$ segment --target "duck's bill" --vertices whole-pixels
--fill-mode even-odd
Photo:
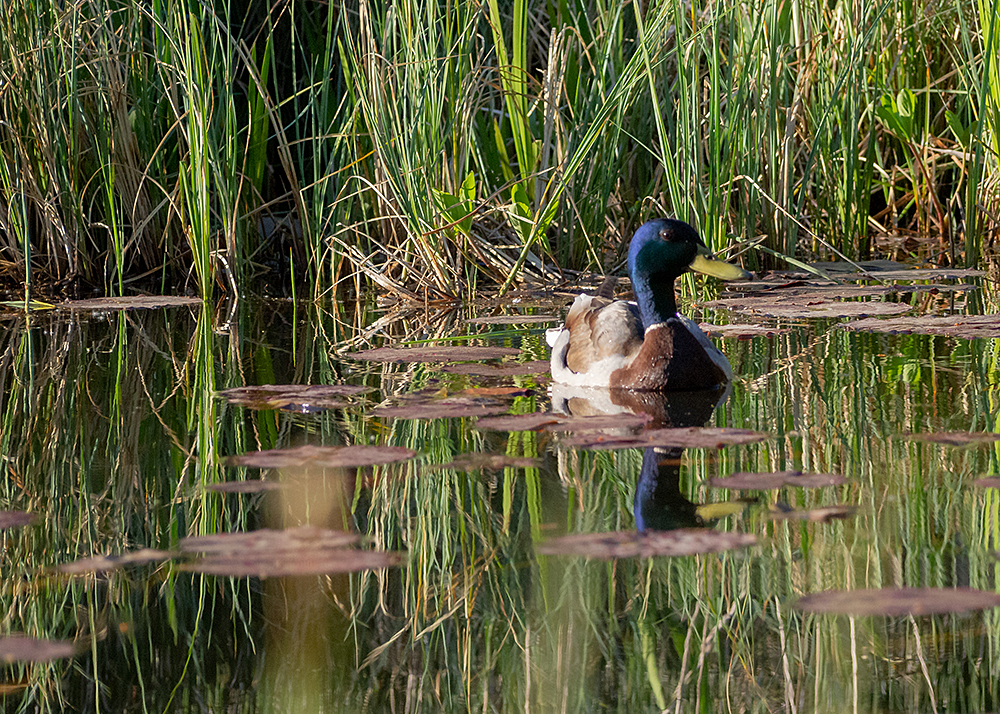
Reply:
[[[691,270],[718,278],[724,280],[745,280],[752,277],[750,273],[735,265],[714,259],[709,256],[699,252],[689,266]]]

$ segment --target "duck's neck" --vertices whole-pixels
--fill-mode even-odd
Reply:
[[[665,322],[668,318],[675,317],[677,313],[677,307],[674,294],[674,277],[662,274],[638,275],[632,278],[633,288],[643,324],[644,330],[653,325]]]

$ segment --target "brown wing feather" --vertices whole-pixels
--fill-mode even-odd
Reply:
[[[643,330],[637,307],[622,301],[614,301],[592,296],[580,296],[575,301],[567,317],[566,325],[570,332],[570,343],[566,359],[567,366],[576,373],[585,373],[591,365],[607,357],[619,355],[632,359],[642,346]]]

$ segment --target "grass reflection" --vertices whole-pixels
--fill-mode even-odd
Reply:
[[[449,394],[492,379],[440,373],[431,366],[346,362],[337,353],[364,331],[349,305],[330,305],[295,323],[283,309],[238,312],[230,330],[221,332],[211,311],[180,309],[70,319],[48,314],[10,323],[0,336],[0,387],[5,477],[0,483],[0,509],[34,512],[36,525],[2,530],[1,632],[77,640],[84,654],[43,665],[8,665],[0,678],[7,711],[81,709],[183,711],[220,708],[251,711],[777,711],[983,711],[998,707],[998,613],[899,618],[814,615],[794,609],[798,595],[830,589],[966,586],[995,592],[1000,508],[996,489],[973,486],[974,479],[997,474],[997,445],[952,446],[901,439],[903,433],[996,429],[998,369],[996,341],[850,333],[825,325],[723,344],[739,378],[713,424],[764,431],[771,437],[760,444],[687,450],[677,463],[679,494],[696,505],[748,499],[714,528],[755,534],[759,545],[744,551],[683,557],[609,561],[536,554],[536,545],[558,534],[635,530],[634,508],[643,452],[564,449],[552,433],[478,431],[474,419],[413,420],[371,416],[373,408],[422,389]],[[74,578],[50,569],[76,558],[152,547],[170,550],[184,536],[316,523],[362,532],[380,549],[408,551],[409,567],[326,577],[250,579],[203,576],[156,563]],[[216,493],[204,485],[247,475],[243,468],[219,466],[220,455],[302,444],[383,444],[415,449],[413,462],[279,476],[296,488],[252,494]],[[245,408],[216,399],[216,389],[268,381],[315,384],[348,382],[373,388],[349,408],[309,414]],[[845,475],[844,485],[736,493],[708,485],[734,472],[792,470]],[[435,322],[420,313],[384,327],[391,341],[454,335],[461,315]],[[854,516],[829,522],[774,521],[768,507],[779,503],[799,509],[856,504]],[[472,451],[536,459],[504,468],[433,468]],[[536,391],[510,401],[513,414],[549,409],[544,382],[528,375],[501,378]],[[533,360],[544,355],[539,333],[505,334],[500,340]]]

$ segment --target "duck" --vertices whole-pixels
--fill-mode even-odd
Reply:
[[[682,392],[726,388],[733,378],[732,368],[726,358],[694,321],[678,313],[674,290],[674,281],[688,269],[726,280],[748,279],[752,275],[738,266],[714,259],[696,230],[686,222],[670,218],[658,218],[645,223],[633,234],[628,251],[628,270],[636,301],[613,300],[611,295],[581,294],[574,300],[563,326],[547,331],[547,341],[551,349],[550,366],[553,382],[580,387],[596,387],[651,392]]]

